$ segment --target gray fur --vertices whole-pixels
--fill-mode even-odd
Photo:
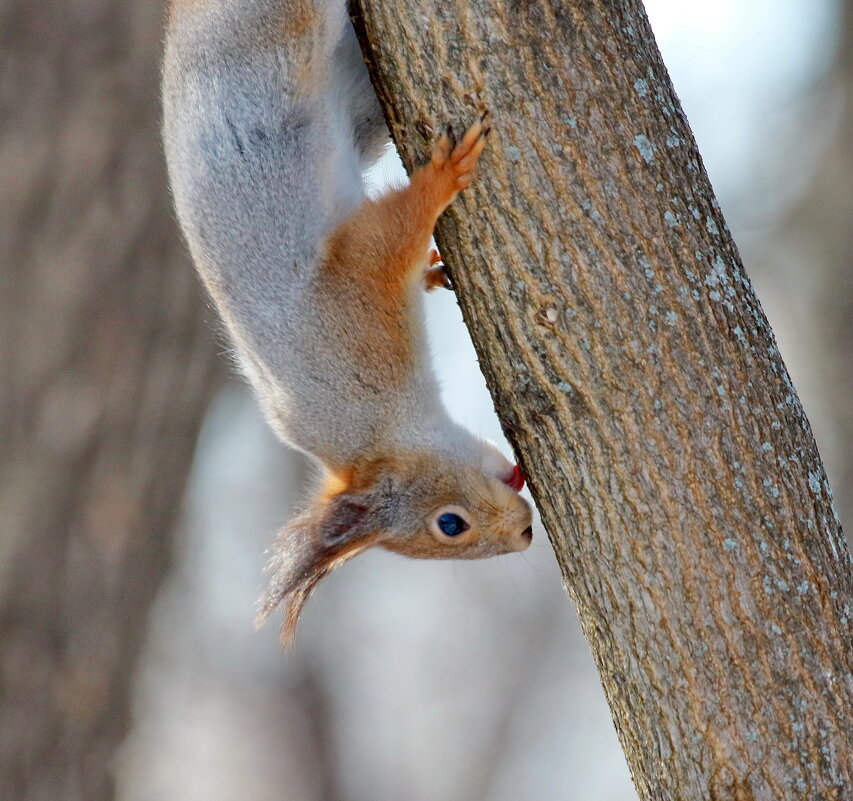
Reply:
[[[417,364],[409,365],[407,386],[391,403],[385,385],[344,349],[354,330],[347,297],[319,298],[315,278],[320,246],[328,232],[363,200],[362,170],[377,158],[389,137],[351,28],[338,0],[245,0],[230,3],[200,0],[186,10],[176,7],[167,46],[164,73],[164,139],[177,212],[197,266],[233,338],[241,366],[254,387],[271,425],[284,440],[328,464],[349,464],[391,433],[402,447],[432,445],[453,451],[466,450],[478,461],[482,444],[447,418],[426,356],[420,294],[413,286],[406,333],[416,342]],[[308,8],[316,12],[316,24],[303,32],[304,38],[277,41],[282,19]]]

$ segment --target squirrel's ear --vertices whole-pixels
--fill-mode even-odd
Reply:
[[[284,645],[290,645],[294,638],[299,617],[305,603],[319,582],[333,570],[371,546],[378,540],[380,527],[377,515],[365,497],[344,493],[317,505],[279,531],[273,546],[273,554],[266,571],[272,576],[255,624],[260,625],[280,603],[286,602],[285,618],[281,628],[281,640]]]

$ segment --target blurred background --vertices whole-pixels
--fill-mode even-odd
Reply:
[[[0,0],[0,680],[0,798],[11,801],[400,801],[630,801],[636,799],[594,668],[543,531],[527,553],[479,563],[421,563],[370,551],[328,580],[308,606],[295,651],[281,653],[274,623],[255,633],[252,624],[266,546],[312,481],[307,465],[272,439],[246,387],[229,372],[226,340],[192,273],[170,211],[159,140],[157,91],[163,8],[153,0]],[[853,520],[853,270],[853,0],[646,0],[648,13],[726,215],[814,427],[843,522]],[[499,441],[500,431],[451,292],[428,298],[430,331],[452,414],[481,434]],[[370,178],[377,189],[401,170],[391,155]]]

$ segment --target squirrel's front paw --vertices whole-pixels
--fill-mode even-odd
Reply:
[[[449,197],[448,202],[472,181],[478,160],[485,146],[486,140],[491,128],[487,121],[488,111],[477,122],[468,129],[461,141],[457,142],[452,130],[449,126],[437,143],[433,151],[431,163],[438,179],[445,184]]]
[[[424,274],[424,283],[426,291],[430,292],[436,289],[441,288],[449,290],[453,288],[452,284],[446,272],[444,267],[434,267],[426,270]]]
[[[442,259],[437,249],[431,247],[427,260],[428,266],[424,273],[424,283],[426,291],[430,292],[437,288],[452,289],[452,285],[443,265]]]

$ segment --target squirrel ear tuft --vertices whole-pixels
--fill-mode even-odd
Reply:
[[[265,571],[271,576],[268,588],[261,601],[261,608],[255,623],[259,627],[280,604],[286,603],[285,616],[281,629],[281,641],[286,646],[291,645],[294,639],[299,617],[306,601],[322,579],[345,562],[375,544],[379,537],[379,527],[375,512],[363,497],[341,494],[322,504],[318,504],[283,528],[274,541],[271,558]]]
[[[331,501],[329,510],[323,517],[320,527],[322,541],[325,546],[332,547],[346,542],[363,530],[368,522],[371,514],[371,508],[360,499],[342,495],[335,498]]]

